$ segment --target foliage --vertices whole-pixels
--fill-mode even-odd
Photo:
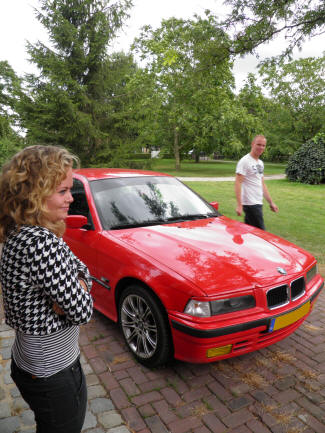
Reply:
[[[283,141],[283,139],[286,135],[279,134],[278,128],[281,117],[279,111],[279,105],[264,95],[261,87],[257,84],[257,80],[254,74],[248,74],[247,80],[241,89],[237,98],[239,105],[246,109],[247,115],[254,119],[254,129],[249,130],[241,129],[241,146],[238,146],[236,153],[230,154],[226,151],[225,156],[231,159],[239,159],[244,153],[248,153],[250,150],[252,138],[258,134],[266,135],[268,144],[263,155],[263,160],[280,161],[287,158],[288,154],[287,147]]]
[[[128,166],[129,158],[133,159],[133,154],[140,151],[140,146],[137,142],[139,127],[137,120],[136,104],[137,94],[133,92],[130,84],[139,69],[135,63],[132,55],[120,52],[112,54],[106,61],[106,66],[107,70],[106,75],[105,86],[103,89],[103,95],[105,95],[105,116],[101,124],[101,128],[106,137],[105,143],[92,159],[92,163],[98,165],[108,165],[112,167]]]
[[[267,138],[267,146],[266,151],[263,155],[263,158],[272,161],[287,161],[290,155],[292,155],[297,149],[301,143],[301,139],[294,134],[292,126],[293,122],[290,111],[285,107],[277,102],[273,99],[268,99],[268,109],[267,116],[265,119],[265,127],[264,132]]]
[[[16,111],[17,103],[22,91],[21,88],[21,81],[17,76],[7,61],[0,61],[0,166],[22,147],[23,143],[23,140],[16,131],[19,126],[19,118]]]
[[[227,151],[225,154],[228,158],[237,159],[241,157],[245,153],[250,152],[251,141],[254,136],[258,134],[264,134],[269,139],[267,132],[267,120],[271,111],[269,99],[264,96],[261,88],[256,83],[256,78],[253,74],[249,74],[245,83],[239,93],[237,98],[239,105],[245,109],[248,117],[252,119],[253,128],[248,129],[240,128],[239,133],[241,146],[237,146],[236,153],[230,154]],[[264,156],[268,155],[269,146],[267,146]]]
[[[151,154],[149,153],[135,153],[132,155],[132,159],[134,160],[139,159],[149,159],[151,158]]]
[[[142,74],[138,76],[137,87],[141,87],[142,83],[150,83],[153,97],[146,97],[139,113],[143,113],[146,125],[144,133],[150,129],[159,139],[159,147],[168,146],[168,151],[174,154],[177,166],[179,170],[181,154],[193,150],[198,154],[202,150],[209,152],[222,149],[226,146],[237,145],[239,140],[233,132],[250,126],[251,119],[246,117],[246,111],[236,104],[233,92],[234,80],[231,70],[232,63],[229,57],[229,38],[220,28],[215,18],[208,13],[205,18],[195,16],[191,21],[173,18],[163,21],[160,28],[154,30],[149,26],[145,26],[133,46],[134,51],[140,54],[141,59],[147,62]]]
[[[260,75],[263,79],[263,89],[268,89],[269,97],[265,96],[260,86],[256,84],[256,76],[249,74],[246,82],[238,96],[239,103],[245,107],[249,115],[254,117],[261,132],[267,137],[268,143],[264,158],[273,161],[280,161],[285,160],[297,150],[299,146],[314,136],[318,132],[324,131],[325,117],[325,56],[318,58],[307,58],[289,62],[282,59],[265,61],[259,68]],[[241,142],[247,143],[244,137]]]
[[[287,62],[282,59],[277,62],[273,60],[265,62],[260,68],[260,72],[263,77],[263,85],[269,89],[270,96],[276,104],[279,112],[283,111],[286,115],[286,137],[300,145],[315,136],[319,132],[324,131],[325,117],[325,56],[317,58],[304,58],[294,61]]]
[[[325,181],[325,133],[319,134],[298,149],[290,158],[286,169],[286,173],[289,180],[309,184],[319,184]]]
[[[23,141],[16,136],[7,137],[9,136],[5,137],[0,137],[0,167],[8,160],[17,152],[23,147]]]
[[[275,38],[278,34],[283,34],[287,42],[285,53],[291,53],[294,47],[301,47],[305,39],[313,37],[324,33],[325,27],[325,4],[323,0],[279,0],[275,1],[261,0],[226,0],[226,2],[231,8],[231,12],[225,23],[226,28],[234,29],[234,37],[231,52],[235,54],[242,54],[255,51],[254,50],[260,45]]]
[[[7,61],[0,61],[0,137],[6,136],[14,134],[13,127],[19,127],[19,118],[16,111],[18,102],[22,93],[21,84],[21,80],[15,73]]]
[[[71,149],[89,164],[98,154],[111,145],[107,124],[110,114],[109,102],[113,96],[111,92],[114,85],[109,81],[112,70],[112,61],[108,58],[107,49],[109,43],[116,35],[127,15],[126,10],[132,5],[130,0],[64,0],[41,0],[41,7],[37,14],[38,19],[48,31],[51,43],[51,48],[39,42],[35,45],[28,44],[28,51],[31,61],[39,68],[39,75],[31,74],[26,77],[27,93],[22,99],[19,107],[23,124],[27,131],[27,138],[31,141],[38,141],[63,145]]]
[[[23,145],[16,132],[20,126],[27,134],[25,144],[37,142],[63,145],[79,155],[84,164],[127,167],[141,164],[133,157],[144,148],[161,148],[162,154],[174,156],[178,170],[191,149],[199,161],[199,154],[216,152],[230,159],[237,159],[249,150],[252,137],[259,132],[267,136],[268,142],[265,159],[276,161],[286,160],[302,144],[319,132],[324,132],[325,119],[324,72],[325,59],[304,59],[294,62],[269,60],[262,65],[260,71],[271,96],[266,97],[252,74],[238,96],[234,95],[233,55],[252,51],[265,40],[271,39],[282,29],[293,44],[300,44],[304,36],[313,36],[324,28],[324,5],[319,0],[303,2],[299,0],[268,2],[264,0],[228,0],[234,9],[226,23],[221,23],[208,10],[203,18],[196,16],[188,20],[171,18],[162,22],[160,27],[155,30],[146,25],[132,47],[146,65],[139,68],[131,54],[117,53],[108,56],[108,46],[122,26],[133,0],[41,0],[37,17],[49,33],[51,47],[39,43],[27,46],[30,59],[39,69],[39,73],[27,75],[24,83],[6,62],[0,62],[0,138],[10,139],[4,147],[12,143],[13,149]],[[242,26],[233,39],[223,30],[233,25]]]

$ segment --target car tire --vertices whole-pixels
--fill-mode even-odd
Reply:
[[[119,324],[123,334],[126,343],[129,349],[140,363],[148,367],[156,367],[164,364],[171,358],[172,350],[172,343],[170,330],[166,315],[158,301],[153,293],[139,285],[130,285],[122,292],[119,303]]]

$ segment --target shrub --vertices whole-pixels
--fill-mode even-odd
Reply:
[[[126,167],[132,169],[136,169],[151,170],[152,168],[152,160],[145,159],[147,160],[141,159],[143,160],[128,160],[126,163]]]
[[[133,153],[135,154],[131,154],[130,156],[132,159],[133,160],[150,159],[151,157],[151,153]]]
[[[325,182],[325,133],[320,133],[299,148],[289,159],[286,169],[286,175],[289,180],[309,184],[319,184]]]
[[[23,147],[23,142],[21,139],[14,137],[0,137],[0,167],[6,162],[17,152]]]

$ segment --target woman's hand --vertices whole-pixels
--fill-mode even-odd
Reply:
[[[64,311],[59,306],[57,303],[54,303],[52,309],[53,307],[54,312],[59,315],[65,315]]]
[[[80,278],[79,281],[80,284],[85,291],[88,291],[88,287],[85,281],[85,280]]]

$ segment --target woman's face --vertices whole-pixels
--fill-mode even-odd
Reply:
[[[54,193],[46,199],[45,203],[47,208],[49,212],[49,219],[53,222],[57,222],[63,220],[67,217],[70,204],[73,200],[71,193],[71,189],[73,184],[72,169],[70,168],[67,172],[67,176],[56,189]]]

